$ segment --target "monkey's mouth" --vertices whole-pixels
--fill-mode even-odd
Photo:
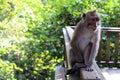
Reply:
[[[89,28],[93,30],[93,31],[96,30],[97,27],[96,24],[94,24],[88,23]]]
[[[96,30],[97,26],[89,25],[89,28],[93,30],[93,31]]]
[[[97,30],[95,29],[98,27],[94,26],[92,28],[93,30]]]

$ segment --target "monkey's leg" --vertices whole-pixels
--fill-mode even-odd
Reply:
[[[88,71],[92,71],[94,70],[90,67],[93,65],[89,63],[89,59],[91,54],[90,55],[92,47],[92,43],[89,43],[86,48],[84,53],[84,57],[85,65],[87,65],[87,66],[86,70]]]
[[[81,52],[79,49],[76,49],[75,47],[74,48],[71,48],[71,50],[70,50],[70,56],[69,57],[70,57],[70,64],[72,68],[75,65],[75,66],[80,66],[80,67],[83,67],[83,65],[80,65],[80,64],[84,63],[84,58]],[[76,63],[77,63],[77,64]],[[76,64],[76,65],[75,64]],[[78,65],[79,64],[79,65]]]
[[[75,49],[71,49],[70,52],[70,63],[72,68],[67,70],[66,74],[69,75],[67,74],[72,74],[76,72],[78,69],[88,67],[83,63],[84,61],[82,57],[82,55],[80,55],[81,54],[75,51],[73,50]],[[79,55],[75,55],[78,53]],[[78,56],[79,56],[79,57],[78,58]]]

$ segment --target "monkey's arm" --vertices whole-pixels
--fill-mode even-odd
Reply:
[[[96,57],[98,52],[99,46],[100,41],[101,29],[99,30],[98,31],[94,36],[92,40],[92,48],[90,54],[90,56],[88,62],[88,66],[91,66],[95,60]]]

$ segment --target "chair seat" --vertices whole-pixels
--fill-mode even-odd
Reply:
[[[104,74],[104,76],[106,80],[120,80],[120,69],[114,68],[103,68],[101,69],[103,76]]]

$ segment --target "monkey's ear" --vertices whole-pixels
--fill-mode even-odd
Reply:
[[[98,11],[96,9],[91,12],[96,13],[98,12]]]
[[[98,10],[93,10],[93,12],[96,12]]]
[[[86,15],[84,12],[82,15],[83,20],[84,18],[85,20]]]

